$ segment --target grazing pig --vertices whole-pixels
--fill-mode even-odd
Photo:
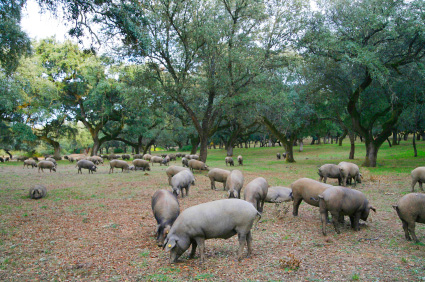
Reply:
[[[267,202],[274,203],[278,203],[292,201],[293,199],[292,195],[292,191],[290,188],[278,186],[272,186],[274,187],[269,187],[265,201]]]
[[[45,168],[50,170],[51,173],[52,169],[55,173],[56,171],[56,167],[53,162],[45,160],[44,160],[42,161],[41,161],[37,164],[38,168],[38,172],[40,172],[40,168],[41,169],[43,173],[44,171]]]
[[[338,179],[338,185],[341,185],[341,179],[340,168],[338,165],[332,164],[324,164],[318,169],[318,173],[320,177],[320,180],[318,181],[322,181],[322,179],[325,184],[327,180],[327,178],[333,178]]]
[[[93,175],[94,171],[95,173],[97,168],[96,166],[92,161],[86,160],[79,160],[76,165],[78,168],[77,174],[80,173],[82,174],[82,168],[87,169],[88,169],[90,175],[91,172]]]
[[[76,160],[72,157],[70,156],[66,156],[63,158],[67,159],[70,163],[72,163]]]
[[[56,167],[57,167],[57,163],[55,159],[53,158],[49,158],[51,157],[44,159],[47,161],[53,162],[55,166]]]
[[[300,205],[303,200],[307,203],[314,206],[318,207],[319,205],[318,199],[318,195],[324,192],[328,188],[334,186],[326,184],[321,182],[306,178],[302,178],[297,180],[291,184],[292,193],[294,202],[293,203],[293,215],[298,217],[298,210]],[[312,201],[312,198],[317,199]]]
[[[146,160],[150,161],[152,157],[152,155],[148,154],[144,154],[143,157],[144,160]]]
[[[124,160],[130,160],[131,156],[128,154],[124,154],[120,157]]]
[[[258,211],[258,212],[262,213],[263,211],[264,204],[268,191],[268,187],[269,187],[268,183],[266,179],[262,177],[258,177],[253,180],[246,185],[244,195],[244,200],[251,203]]]
[[[45,187],[41,185],[37,185],[31,188],[30,187],[29,193],[29,197],[32,199],[39,199],[45,197],[47,195],[47,191],[46,187]]]
[[[159,156],[152,156],[150,159],[150,161],[153,167],[154,162],[155,163],[159,163],[160,165],[161,166],[163,162],[163,158]]]
[[[252,240],[251,229],[256,218],[260,216],[256,209],[248,202],[238,199],[225,199],[205,203],[190,207],[183,211],[178,217],[166,238],[164,246],[166,251],[170,251],[170,263],[176,262],[179,257],[192,245],[190,258],[194,257],[198,245],[200,250],[201,262],[203,262],[205,258],[204,252],[205,248],[205,240],[208,239],[218,238],[227,239],[237,234],[239,239],[238,260],[241,260],[244,247],[246,242],[248,250],[248,257],[252,252]]]
[[[175,165],[171,166],[166,169],[166,173],[167,175],[169,184],[171,185],[171,178],[179,172],[183,170],[188,170],[188,168],[177,166],[173,166]]]
[[[169,154],[168,156],[171,162],[172,161],[176,161],[176,155],[174,154]]]
[[[223,190],[227,189],[226,188],[226,183],[227,179],[231,172],[230,171],[218,168],[214,168],[209,171],[207,175],[209,178],[211,182],[211,189],[217,190],[217,188],[215,186],[215,181],[223,183]]]
[[[412,170],[411,175],[412,181],[411,188],[411,192],[414,192],[414,188],[417,182],[419,182],[419,189],[420,187],[421,191],[424,191],[422,186],[425,181],[425,167],[419,167]]]
[[[97,165],[102,164],[104,163],[103,159],[101,157],[97,156],[92,156],[88,158],[87,159],[87,160],[92,162]]]
[[[179,204],[177,199],[175,195],[169,191],[163,189],[156,191],[152,197],[151,203],[154,216],[157,222],[156,234],[157,238],[157,243],[159,247],[162,247],[165,239],[171,228],[171,227],[178,216],[180,212]]]
[[[280,160],[281,158],[281,154],[278,152],[276,155],[277,159]]]
[[[198,160],[199,158],[199,156],[195,154],[191,154],[190,156],[189,154],[189,159]]]
[[[23,168],[27,167],[28,169],[30,165],[32,168],[37,167],[37,162],[36,164],[35,160],[29,159],[25,160],[24,159],[24,163]]]
[[[393,206],[402,222],[403,228],[405,235],[406,240],[410,241],[411,239],[410,234],[414,240],[417,244],[419,241],[415,233],[415,222],[421,223],[425,223],[425,194],[419,193],[411,193],[404,196],[398,201],[397,205]]]
[[[162,164],[167,165],[168,167],[170,160],[170,158],[167,154],[163,159],[161,163]]]
[[[178,158],[182,157],[182,153],[176,153],[176,158]]]
[[[143,159],[143,154],[135,154],[133,157],[133,159]]]
[[[238,164],[243,166],[243,158],[240,154],[237,158],[238,162]]]
[[[135,168],[135,170],[139,170],[137,169],[139,168],[144,171],[150,171],[150,165],[149,161],[141,159],[134,159],[133,162],[132,162]]]
[[[125,169],[128,173],[129,171],[129,164],[125,161],[121,160],[117,160],[115,159],[110,162],[110,168],[109,173],[113,173],[113,169],[116,168],[121,168],[123,173]]]
[[[240,193],[242,189],[244,181],[244,177],[241,171],[239,170],[233,170],[229,175],[227,178],[225,186],[227,190],[228,188],[229,194],[229,198],[236,198],[240,199]]]
[[[352,228],[356,231],[360,230],[359,223],[359,219],[366,221],[369,215],[371,208],[375,213],[376,211],[375,207],[371,206],[363,193],[357,190],[352,189],[339,186],[331,186],[318,196],[319,200],[319,207],[321,218],[323,235],[326,235],[326,225],[328,217],[328,212],[330,212],[332,216],[332,222],[337,233],[340,234],[339,223],[343,218],[344,215],[348,215],[350,218]]]
[[[186,196],[188,196],[189,190],[191,185],[195,185],[195,179],[193,173],[189,170],[183,170],[175,174],[171,179],[171,184],[173,192],[177,197],[181,192],[182,199],[184,197],[183,188],[186,189]]]
[[[188,162],[189,160],[185,157],[182,158],[182,163],[183,167],[189,167]]]
[[[204,162],[192,159],[188,161],[188,167],[192,170],[190,171],[196,170],[200,170],[198,171],[204,170],[208,170],[208,167]]]
[[[342,183],[342,186],[347,186],[348,181],[350,183],[352,178],[354,181],[354,186],[356,186],[356,182],[360,181],[361,183],[360,176],[359,168],[356,164],[348,162],[341,162],[338,164],[340,171],[340,175]]]
[[[229,163],[230,166],[234,166],[234,161],[232,157],[226,157],[225,160],[226,167]]]

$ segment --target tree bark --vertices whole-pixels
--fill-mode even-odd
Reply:
[[[349,159],[354,159],[355,151],[355,136],[354,132],[351,132],[350,130],[349,134],[350,144],[350,148]]]
[[[192,145],[191,154],[196,154],[198,146],[200,142],[200,138],[197,136],[190,138],[191,144]],[[206,145],[207,147],[207,144],[203,144]],[[202,147],[202,144],[201,145]]]
[[[393,131],[392,145],[398,145],[397,138],[397,131],[395,128]]]
[[[380,146],[376,146],[378,145],[374,143],[376,142],[366,142],[368,143],[366,149],[366,156],[364,164],[364,166],[369,167],[376,167],[377,161],[377,154]]]
[[[413,145],[414,153],[414,157],[417,157],[417,152],[416,143],[415,139],[416,141],[415,135],[415,131],[413,134],[413,143],[412,141]]]
[[[348,129],[346,128],[345,127],[342,135],[339,139],[338,142],[339,147],[340,146],[342,146],[342,143],[343,141],[346,137],[348,133]]]

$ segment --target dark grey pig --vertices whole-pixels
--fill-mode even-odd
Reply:
[[[45,187],[41,185],[37,185],[31,188],[30,187],[29,193],[29,197],[32,199],[39,199],[45,197],[47,195],[47,191],[46,187]]]
[[[337,233],[340,234],[339,223],[341,219],[344,215],[348,215],[350,218],[352,228],[356,231],[360,230],[359,225],[359,219],[366,221],[369,215],[371,208],[375,213],[376,211],[375,207],[371,206],[363,193],[357,190],[338,186],[332,186],[319,195],[319,207],[321,218],[323,235],[326,235],[327,214],[330,212],[332,216],[332,222]]]
[[[247,184],[245,188],[244,197],[245,200],[250,203],[261,213],[263,212],[264,203],[267,195],[269,185],[266,179],[262,177],[258,177],[253,180]]]
[[[298,217],[298,210],[300,205],[303,200],[307,203],[314,206],[318,207],[319,205],[318,199],[318,195],[324,192],[328,188],[334,186],[327,184],[321,182],[307,178],[302,178],[297,180],[291,184],[292,193],[294,202],[293,203],[293,215]],[[314,198],[315,200],[311,199]]]
[[[183,170],[188,170],[188,168],[177,166],[173,166],[175,165],[171,166],[166,169],[166,173],[167,175],[169,184],[171,185],[171,178],[179,172]]]
[[[410,234],[415,242],[419,242],[419,241],[415,233],[415,222],[421,223],[425,223],[425,194],[419,193],[411,193],[404,196],[398,201],[397,205],[393,206],[397,213],[403,225],[403,229],[405,233],[406,240],[411,240]]]
[[[45,168],[50,170],[51,173],[52,169],[55,173],[56,172],[56,168],[54,163],[50,161],[42,160],[44,161],[40,161],[37,165],[38,167],[38,171],[39,173],[41,168],[42,172],[44,172],[44,170]]]
[[[166,236],[169,232],[174,222],[178,216],[180,212],[179,204],[177,199],[175,195],[169,191],[162,189],[155,192],[152,198],[151,204],[153,213],[158,225],[156,229],[157,242],[158,246],[162,247]]]
[[[248,202],[238,199],[224,199],[201,204],[188,208],[182,212],[174,223],[165,241],[165,250],[170,252],[170,263],[176,262],[179,257],[192,245],[190,256],[191,259],[195,254],[197,246],[199,246],[201,258],[201,263],[205,258],[204,252],[206,239],[218,238],[227,239],[238,234],[239,241],[238,260],[241,260],[244,247],[246,242],[248,250],[248,257],[252,252],[252,242],[251,229],[256,218],[259,214],[255,208]]]
[[[79,160],[76,165],[78,168],[77,174],[80,173],[82,174],[82,168],[87,169],[88,169],[90,175],[91,172],[93,175],[94,171],[95,173],[97,168],[96,166],[92,161],[86,160]]]
[[[272,186],[274,187],[269,187],[268,190],[267,195],[265,200],[266,202],[277,203],[292,201],[293,199],[292,195],[292,191],[290,188],[278,186]]]
[[[324,164],[318,169],[318,173],[320,177],[320,180],[318,181],[322,181],[322,179],[325,184],[327,180],[327,178],[339,179],[338,180],[338,185],[341,185],[341,180],[342,180],[340,172],[340,168],[338,165],[332,164]]]
[[[110,168],[109,173],[113,173],[113,169],[116,168],[121,168],[123,173],[125,169],[128,173],[129,170],[129,164],[125,161],[121,160],[117,160],[115,159],[111,161],[110,162]]]
[[[182,190],[184,188],[186,191],[186,196],[188,196],[190,186],[195,184],[195,179],[193,173],[189,170],[183,170],[175,174],[171,179],[171,184],[173,192],[177,197],[181,192],[182,199],[184,196],[184,194]]]

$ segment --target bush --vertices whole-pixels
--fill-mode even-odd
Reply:
[[[192,145],[188,145],[184,146],[180,149],[178,150],[181,151],[191,151],[192,149]]]
[[[116,153],[124,153],[124,150],[120,148],[115,148],[113,152]]]

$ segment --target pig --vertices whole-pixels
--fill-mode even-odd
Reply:
[[[269,187],[268,183],[266,179],[262,177],[258,177],[253,180],[246,185],[244,195],[244,200],[245,200],[250,203],[256,208],[259,213],[263,212],[264,203],[268,192],[268,187]]]
[[[66,156],[63,158],[67,159],[70,163],[72,163],[76,160],[72,157],[70,156]]]
[[[189,167],[188,163],[188,159],[185,157],[182,158],[182,163],[183,167]]]
[[[278,152],[276,155],[277,159],[280,160],[281,158],[281,154]]]
[[[326,235],[326,225],[328,217],[328,212],[330,212],[332,216],[332,222],[337,233],[340,234],[339,223],[344,215],[348,215],[350,218],[352,228],[356,231],[360,231],[359,222],[360,219],[366,221],[372,209],[375,213],[377,209],[370,205],[364,194],[358,190],[347,188],[340,186],[332,186],[327,189],[318,196],[319,200],[319,207],[321,218],[323,235]]]
[[[184,195],[182,188],[186,190],[186,196],[188,196],[189,190],[191,185],[195,185],[195,179],[193,173],[189,170],[183,170],[175,174],[171,179],[171,186],[174,194],[177,196],[181,193],[183,199]]]
[[[169,191],[162,189],[156,191],[152,197],[151,204],[153,213],[157,223],[156,233],[157,239],[156,239],[158,247],[162,247],[164,242],[165,238],[169,232],[174,222],[177,218],[180,212],[180,209],[178,201],[175,195]]]
[[[176,158],[181,158],[182,157],[182,153],[176,153]]]
[[[208,170],[208,167],[204,162],[192,159],[188,161],[188,167],[189,167],[191,171],[195,170],[195,169],[200,171],[203,170]]]
[[[199,160],[199,156],[195,154],[191,154],[190,156],[189,154],[189,159],[198,160]]]
[[[167,154],[163,159],[161,163],[162,164],[166,165],[167,166],[168,166],[170,161],[170,158]]]
[[[148,154],[144,154],[143,157],[144,160],[146,160],[150,161],[152,157],[152,155]]]
[[[27,167],[28,169],[30,165],[32,168],[37,167],[37,162],[36,164],[35,160],[29,159],[25,160],[24,159],[24,163],[23,168]]]
[[[102,158],[98,156],[92,156],[88,158],[87,159],[87,160],[92,162],[96,165],[103,164],[104,162]]]
[[[191,253],[189,257],[193,259],[198,245],[200,250],[201,262],[205,261],[205,240],[208,239],[218,238],[227,239],[237,234],[239,239],[238,260],[242,260],[243,250],[246,242],[248,250],[248,258],[252,252],[252,240],[251,229],[256,218],[261,216],[254,207],[248,202],[238,199],[225,199],[205,203],[190,207],[185,210],[178,216],[165,240],[165,250],[170,252],[170,263],[176,262],[179,257],[192,245]]]
[[[174,154],[169,154],[168,156],[171,162],[172,161],[176,161],[176,155]]]
[[[87,160],[79,160],[76,165],[78,168],[77,174],[80,173],[82,174],[82,168],[87,169],[88,169],[90,175],[91,172],[93,175],[94,171],[95,173],[97,168],[96,165],[94,163],[94,162]]]
[[[135,154],[133,157],[133,159],[143,159],[143,154]]]
[[[412,181],[411,188],[411,192],[414,192],[414,188],[417,182],[419,182],[419,189],[420,187],[421,191],[424,191],[422,186],[425,181],[425,167],[418,167],[413,170],[412,169],[411,175]]]
[[[55,166],[56,167],[57,167],[57,163],[55,159],[53,158],[47,158],[44,160],[48,161],[53,162]]]
[[[298,216],[298,212],[300,204],[303,200],[307,203],[314,206],[319,207],[318,196],[320,194],[330,187],[334,187],[332,185],[321,183],[321,182],[306,178],[301,178],[292,183],[291,186],[293,198],[293,216]],[[313,201],[312,198],[317,199]]]
[[[425,224],[425,194],[421,193],[411,193],[404,196],[398,201],[397,205],[393,206],[402,222],[403,229],[405,233],[406,240],[410,241],[411,239],[410,234],[416,243],[420,243],[415,233],[415,222],[421,223]]]
[[[141,159],[134,159],[132,162],[135,168],[135,170],[139,170],[137,169],[139,168],[144,171],[150,171],[150,165],[149,161]]]
[[[46,187],[45,187],[41,185],[37,185],[31,188],[30,187],[29,193],[29,197],[32,199],[39,199],[45,197],[47,195],[47,191]]]
[[[168,167],[166,170],[166,172],[168,179],[169,184],[171,185],[171,178],[179,172],[183,170],[189,170],[189,169],[184,167],[176,166],[173,165],[173,166]]]
[[[232,157],[226,157],[225,160],[226,167],[229,163],[230,166],[234,166],[234,161]]]
[[[225,186],[228,190],[229,196],[229,198],[236,198],[240,199],[240,193],[242,189],[244,181],[244,177],[241,171],[239,170],[233,170],[229,175],[227,178]]]
[[[150,159],[150,161],[153,167],[154,162],[155,163],[159,163],[160,165],[161,166],[163,162],[163,158],[159,156],[152,156]]]
[[[293,199],[292,195],[292,191],[290,188],[278,186],[272,186],[274,187],[269,187],[265,201],[267,202],[274,203],[278,203],[292,201]]]
[[[117,160],[115,159],[110,162],[110,168],[109,173],[113,173],[113,169],[116,168],[121,168],[123,173],[125,169],[128,173],[129,171],[129,164],[125,161],[121,160]]]
[[[340,168],[338,165],[332,164],[324,164],[318,169],[318,173],[320,177],[320,180],[318,181],[322,181],[322,179],[325,184],[328,178],[333,178],[338,179],[338,183],[339,187],[341,184],[341,180],[342,180],[340,172]]]
[[[238,162],[238,166],[239,165],[243,166],[243,159],[242,155],[239,155],[237,158]]]
[[[209,178],[211,182],[211,189],[217,190],[216,186],[215,185],[215,181],[223,183],[223,190],[227,189],[226,188],[226,183],[227,179],[231,172],[230,171],[218,168],[214,168],[209,171],[207,175]]]
[[[37,164],[38,168],[38,172],[40,172],[40,168],[41,169],[43,173],[44,171],[45,168],[50,170],[51,173],[52,169],[55,173],[56,171],[56,167],[53,162],[44,160],[42,161],[41,161]]]
[[[124,160],[130,160],[131,156],[128,154],[122,154],[121,158]]]
[[[347,186],[347,182],[351,182],[351,179],[354,179],[354,186],[356,186],[356,182],[360,181],[361,184],[359,168],[356,164],[348,162],[341,162],[338,164],[340,171],[340,175],[342,183],[342,186]]]

